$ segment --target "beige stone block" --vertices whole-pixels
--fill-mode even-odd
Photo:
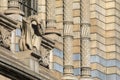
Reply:
[[[106,52],[116,51],[116,45],[107,45],[106,48]]]
[[[98,1],[97,4],[102,7],[105,8],[105,4],[106,4],[104,0],[95,0]]]
[[[61,15],[57,15],[56,18],[56,22],[62,22],[63,20],[63,16]]]
[[[106,38],[106,45],[115,44],[116,44],[116,40],[115,37],[109,37],[111,38]]]
[[[116,20],[115,16],[107,16],[106,19],[106,23],[112,23],[116,21]]]
[[[97,46],[97,41],[91,41],[91,48],[95,48],[99,46]]]
[[[96,0],[90,0],[90,4],[95,4],[96,2]]]
[[[116,4],[115,6],[115,1],[110,1],[106,3],[106,8],[115,8]]]
[[[74,46],[73,49],[73,53],[80,53],[80,46]]]
[[[53,70],[53,74],[50,75],[54,75],[55,78],[57,78],[57,80],[61,80],[61,78],[63,75],[63,74],[55,70]]]
[[[63,44],[59,42],[55,42],[55,48],[59,49],[63,51]],[[58,45],[59,45],[59,46],[58,47]]]
[[[112,9],[107,9],[106,12],[106,16],[112,16],[116,14],[116,10],[114,8]]]
[[[114,30],[115,29],[115,25],[117,24],[114,23],[108,23],[107,25],[106,23],[106,28],[104,29],[109,30]]]
[[[6,10],[8,9],[8,4],[7,0],[0,0],[0,12],[2,12],[2,13]]]
[[[75,39],[78,38],[80,38],[80,32],[74,32],[73,34],[75,35],[73,35]]]
[[[59,29],[63,29],[63,22],[57,22],[56,24],[56,28]]]
[[[38,5],[46,5],[46,1],[44,0],[38,0]]]
[[[91,48],[98,48],[103,51],[105,51],[105,45],[97,41],[91,41]]]
[[[56,0],[56,7],[62,7],[63,5],[63,1],[61,0]]]
[[[91,12],[91,17],[89,18],[96,18],[104,22],[105,22],[105,16],[97,12]]]
[[[80,46],[80,39],[74,39],[73,42],[73,46]]]
[[[60,7],[56,8],[55,12],[56,10],[56,15],[60,15],[61,14],[62,16],[63,12],[63,8],[61,7]]]
[[[113,74],[117,72],[117,68],[115,67],[108,67],[107,70],[107,74]]]
[[[102,14],[103,15],[105,15],[105,11],[106,13],[105,9],[96,4],[92,4],[94,5],[91,5],[90,9],[91,13],[93,11],[97,12],[96,11]]]
[[[106,31],[106,32],[105,36],[108,37],[115,37],[116,36],[116,32],[113,30],[109,30],[111,31]]]
[[[90,0],[90,4],[96,4],[100,6],[101,7],[105,8],[105,1],[101,0]]]
[[[73,64],[74,68],[76,68],[80,67],[81,62],[79,61],[74,61]]]
[[[53,56],[53,62],[60,64],[62,67],[63,65],[63,59],[57,56]]]
[[[73,9],[73,16],[76,17],[80,16],[80,10],[79,9],[75,9],[74,11]]]
[[[97,53],[97,48],[91,48],[91,55],[96,55]]]
[[[106,67],[103,66],[97,63],[92,63],[91,65],[91,69],[94,70],[98,70],[104,73],[106,73]]]
[[[80,29],[80,24],[74,24],[73,27],[73,31],[77,32],[78,31],[79,33]]]
[[[103,29],[105,30],[105,26],[107,25],[104,24],[106,23],[96,18],[91,18],[90,20],[91,26],[98,26]]]
[[[80,24],[80,17],[74,17],[73,19],[73,23],[76,24]]]
[[[97,48],[91,48],[91,55],[97,55],[101,57],[106,58],[106,52],[101,50],[100,49],[96,47]]]
[[[105,30],[104,30],[98,26],[92,26],[91,29],[91,33],[97,33],[102,36],[104,37],[105,35]]]
[[[73,9],[80,9],[80,3],[78,2],[74,2],[73,5]]]
[[[43,5],[39,6],[38,7],[38,12],[44,12],[45,13],[46,11],[46,7]]]
[[[40,12],[39,14],[38,12],[39,17],[44,20],[46,20],[46,14],[44,12]]]
[[[91,35],[91,40],[95,40],[94,41],[96,40],[104,44],[105,44],[105,38],[102,36],[96,33],[92,34]]]
[[[116,59],[116,57],[117,53],[115,52],[108,52],[110,53],[106,53],[106,59]]]

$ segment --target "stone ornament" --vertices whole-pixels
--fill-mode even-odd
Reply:
[[[45,28],[43,26],[42,22],[37,19],[36,16],[32,16],[27,19],[23,19],[23,27],[21,28],[22,34],[22,36],[20,37],[22,37],[20,41],[20,49],[21,51],[28,50],[32,50],[33,48],[33,47],[37,49],[39,51],[40,51],[40,47],[42,34],[46,33],[45,32]]]
[[[3,28],[5,27],[0,26],[0,45],[8,49],[10,49],[10,44],[11,38],[10,40],[11,35],[9,31],[6,30],[8,29]]]

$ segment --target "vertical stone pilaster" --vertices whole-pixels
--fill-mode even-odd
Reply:
[[[80,80],[91,80],[91,78],[90,74],[91,76],[90,71],[91,71],[90,64],[90,0],[82,0],[81,3],[81,10],[82,8],[81,16],[82,20],[81,18],[81,31],[82,45],[82,76]]]
[[[64,39],[64,61],[63,59],[64,67],[64,75],[62,79],[65,80],[76,80],[78,79],[73,76],[73,62],[72,58],[73,52],[73,43],[72,45],[73,37],[73,20],[72,11],[73,7],[72,9],[73,1],[71,0],[65,0],[63,1],[64,5],[64,29],[63,27],[64,35],[63,33]]]

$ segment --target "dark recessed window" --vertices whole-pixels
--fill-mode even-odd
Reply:
[[[39,0],[19,0],[20,8],[25,14],[25,17],[29,17],[29,16],[37,14],[37,4],[38,6],[37,1]]]

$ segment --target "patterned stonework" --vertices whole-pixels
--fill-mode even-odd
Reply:
[[[81,17],[81,31],[82,45],[82,78],[85,77],[90,77],[90,1],[88,0],[82,0],[81,3],[81,10],[82,8]]]
[[[72,7],[73,1],[71,0],[65,0],[63,1],[64,5],[64,29],[63,27],[64,34],[63,32],[64,40],[64,62],[63,60],[64,64],[64,73],[63,80],[75,80],[75,77],[73,77],[73,62],[72,58],[73,52],[73,43],[72,45],[73,37],[73,23],[72,18],[73,20],[72,11]]]

